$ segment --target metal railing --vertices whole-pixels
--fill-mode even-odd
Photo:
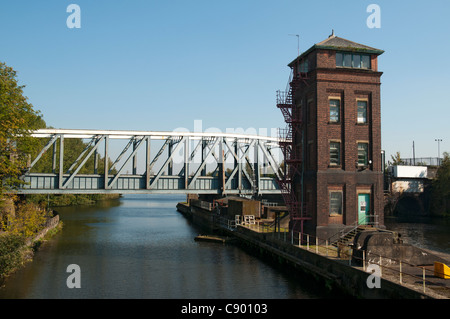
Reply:
[[[442,158],[434,157],[424,157],[420,158],[400,158],[401,164],[397,164],[399,165],[414,166],[439,166],[441,165],[443,160]]]
[[[262,202],[263,205],[267,207],[274,207],[279,206],[281,205],[277,202],[269,202],[263,199]]]
[[[342,239],[346,236],[356,231],[358,228],[366,226],[378,227],[379,225],[379,220],[378,222],[379,216],[377,215],[366,215],[364,219],[359,220],[352,224],[342,229],[341,229],[334,234],[328,237],[327,240],[332,243],[338,242],[338,241]]]

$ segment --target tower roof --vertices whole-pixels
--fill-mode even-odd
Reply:
[[[326,39],[314,45],[302,54],[289,64],[290,67],[293,62],[297,61],[300,58],[308,54],[312,51],[316,49],[323,49],[339,51],[354,52],[359,52],[363,53],[380,55],[385,52],[382,50],[358,43],[336,36],[334,32]]]
[[[338,50],[343,51],[356,51],[377,54],[381,54],[385,51],[361,44],[342,38],[338,37],[333,34],[329,37],[323,41],[314,45],[315,48],[328,49]]]

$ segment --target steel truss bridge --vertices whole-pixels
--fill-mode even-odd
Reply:
[[[35,158],[31,158],[29,167],[21,178],[25,183],[17,192],[21,194],[101,194],[110,193],[125,194],[129,193],[216,194],[222,195],[231,194],[252,195],[281,194],[277,181],[283,176],[283,171],[280,167],[280,149],[277,138],[241,134],[211,133],[132,131],[73,130],[65,129],[41,129],[32,133],[33,137],[44,139],[48,141]],[[87,146],[70,165],[65,157],[65,142],[69,139],[81,139]],[[52,172],[41,173],[33,171],[36,165],[47,151],[52,153]],[[94,170],[90,173],[79,173],[92,156],[94,160]],[[103,166],[99,172],[100,162]]]

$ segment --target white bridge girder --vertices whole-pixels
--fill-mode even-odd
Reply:
[[[17,192],[21,194],[53,194],[74,193],[78,194],[101,193],[156,193],[237,194],[255,195],[266,194],[280,194],[277,180],[283,173],[279,164],[282,160],[277,138],[253,135],[220,133],[133,131],[87,130],[55,129],[41,129],[32,133],[32,137],[48,139],[47,143],[32,161],[28,169],[22,177],[25,183]],[[66,171],[64,140],[68,139],[80,139],[87,142],[86,147]],[[53,152],[52,172],[33,172],[33,168],[51,147]],[[79,172],[94,155],[94,171],[88,174]],[[98,172],[98,156],[103,157],[104,169]],[[117,140],[127,145],[110,145]],[[213,169],[208,174],[207,166]]]

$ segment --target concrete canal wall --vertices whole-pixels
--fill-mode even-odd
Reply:
[[[278,240],[269,234],[265,234],[257,233],[244,227],[238,227],[235,231],[227,233],[233,236],[239,238],[241,245],[247,246],[262,256],[271,258],[283,264],[287,267],[293,268],[308,276],[314,281],[323,286],[323,290],[327,290],[332,294],[341,294],[351,297],[367,299],[425,299],[432,298],[428,295],[417,291],[382,278],[380,280],[380,288],[369,288],[367,284],[370,274],[357,267],[352,267],[344,262],[332,259],[302,248],[287,243],[282,240]]]
[[[369,299],[429,299],[434,297],[419,291],[380,277],[380,288],[369,288],[367,281],[372,274],[365,271],[360,267],[354,267],[345,262],[324,256],[278,239],[271,233],[260,233],[242,226],[231,229],[220,224],[214,215],[211,207],[192,200],[189,204],[185,203],[179,203],[176,208],[195,224],[207,229],[220,232],[238,239],[238,244],[248,249],[253,253],[281,264],[283,268],[293,269],[309,281],[314,282],[332,295]]]

